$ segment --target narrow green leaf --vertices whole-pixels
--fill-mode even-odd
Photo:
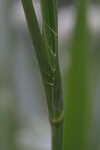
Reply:
[[[40,69],[43,74],[45,74],[45,73],[48,69],[49,64],[48,66],[48,64],[49,60],[45,45],[45,44],[42,37],[39,26],[35,12],[33,5],[32,0],[22,0],[22,2],[26,18],[28,26],[28,28],[30,32],[33,44],[34,47],[36,52],[38,61],[40,66]]]
[[[86,150],[86,146],[88,133],[88,126],[89,120],[88,122],[89,116],[89,93],[88,88],[89,84],[88,79],[88,54],[89,50],[88,47],[89,39],[88,34],[87,15],[87,11],[88,5],[87,0],[77,0],[77,15],[74,33],[73,34],[72,46],[71,51],[71,62],[68,77],[66,81],[65,89],[64,91],[65,95],[64,110],[65,112],[64,117],[64,141],[63,150]]]

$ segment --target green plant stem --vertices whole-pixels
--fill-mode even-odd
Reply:
[[[22,2],[26,18],[28,26],[31,36],[33,44],[34,47],[36,52],[42,77],[47,99],[48,108],[50,124],[51,124],[52,136],[52,150],[57,150],[62,150],[62,136],[61,136],[63,132],[63,98],[60,72],[58,60],[58,32],[57,15],[56,0],[41,0],[42,13],[43,19],[43,34],[41,34],[36,15],[34,9],[33,5],[32,0],[22,0]],[[59,145],[59,149],[58,149],[58,145]],[[57,141],[59,141],[59,144],[58,143]]]
[[[43,19],[43,26],[42,28],[44,40],[46,44],[47,48],[47,51],[48,49],[51,60],[52,72],[52,76],[49,82],[50,84],[51,82],[52,86],[48,85],[46,85],[47,93],[47,98],[49,102],[50,100],[50,104],[49,104],[51,107],[50,111],[51,113],[50,119],[52,132],[52,150],[62,150],[63,136],[63,98],[61,80],[60,71],[59,67],[58,52],[58,24],[57,7],[57,1],[55,0],[41,0],[41,7]],[[53,125],[52,123],[53,121]]]
[[[58,23],[57,8],[57,1],[55,0],[49,0],[51,1],[47,0],[40,0],[41,2],[41,7],[43,19],[43,29],[44,39],[45,39],[48,46],[50,48],[49,51],[52,50],[54,54],[55,52],[56,56],[58,52]]]
[[[52,150],[62,150],[63,144],[62,146],[63,140],[63,124],[61,121],[61,123],[56,126],[57,125],[52,125]]]

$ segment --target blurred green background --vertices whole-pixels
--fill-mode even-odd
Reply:
[[[0,0],[0,150],[50,150],[50,126],[48,120],[48,115],[47,110],[44,90],[43,88],[39,70],[38,65],[29,34],[25,20],[23,11],[20,0]],[[100,93],[100,69],[99,71],[100,62],[100,5],[98,1],[91,1],[88,11],[88,22],[90,33],[90,53],[89,58],[90,66],[89,70],[91,78],[90,80],[91,94],[92,115],[91,116],[91,126],[89,136],[89,146],[90,150],[100,150],[100,116],[99,118],[100,110],[100,99],[99,101]],[[70,41],[75,21],[75,8],[74,1],[59,0],[58,2],[59,32],[59,57],[62,76],[63,79],[64,74],[68,68],[69,62],[69,51]],[[39,2],[38,0],[34,0],[37,15],[41,26],[41,19]]]

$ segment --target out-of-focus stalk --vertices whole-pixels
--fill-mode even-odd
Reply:
[[[70,62],[69,71],[68,75],[65,76],[67,77],[64,93],[65,97],[64,104],[64,137],[63,150],[86,150],[87,146],[88,131],[90,107],[89,102],[89,86],[88,69],[88,65],[89,41],[89,36],[88,31],[87,18],[88,0],[76,0],[77,5],[76,6],[77,13],[76,20],[75,28],[73,33],[73,37],[70,54]]]

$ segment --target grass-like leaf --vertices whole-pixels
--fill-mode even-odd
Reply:
[[[28,26],[29,32],[30,30],[31,37],[33,44],[34,47],[36,52],[38,61],[40,66],[40,69],[43,74],[48,70],[48,66],[49,66],[48,64],[49,60],[47,52],[45,46],[40,30],[39,26],[35,12],[33,5],[32,0],[22,0],[22,2],[26,18]]]
[[[41,0],[41,4],[43,20],[43,34],[41,34],[40,30],[36,16],[33,5],[32,0],[22,0],[22,2],[26,18],[28,26],[31,36],[34,47],[36,52],[39,65],[41,72],[46,93],[47,99],[48,109],[49,115],[49,119],[51,124],[52,132],[52,150],[61,150],[62,148],[62,142],[63,124],[63,100],[62,93],[61,80],[59,67],[58,56],[58,32],[57,9],[56,0]]]
[[[88,51],[89,53],[88,44],[88,38],[89,40],[88,34],[87,15],[87,7],[88,5],[87,0],[77,0],[77,15],[74,33],[73,34],[73,38],[71,48],[71,62],[68,76],[65,87],[67,87],[64,92],[65,94],[64,112],[65,110],[64,118],[65,116],[64,123],[64,141],[63,150],[86,150],[86,145],[88,133],[88,129],[89,109],[89,97],[88,88],[89,84],[88,79]]]

